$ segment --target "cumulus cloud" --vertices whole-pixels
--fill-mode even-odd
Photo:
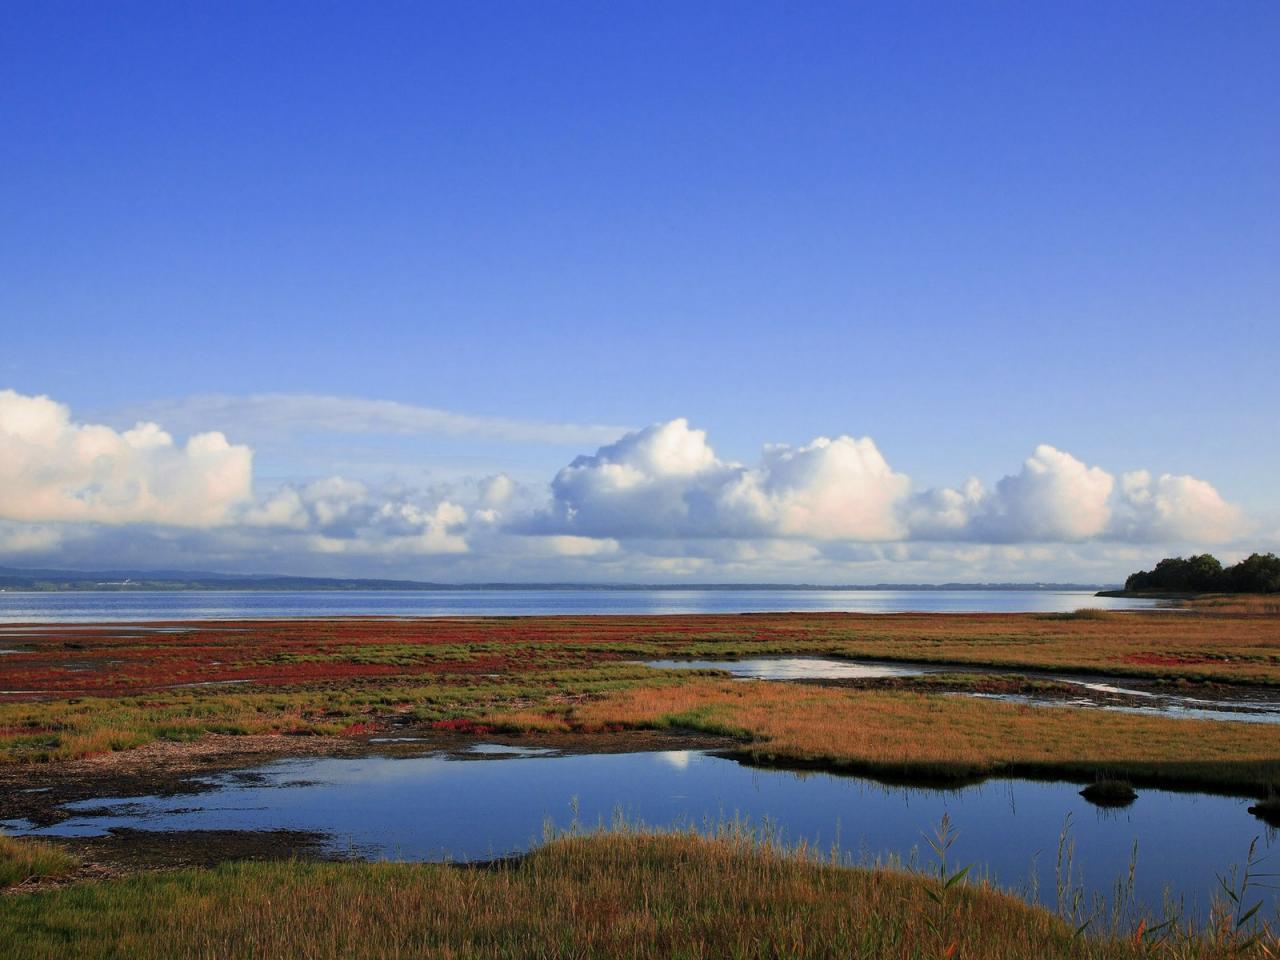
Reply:
[[[594,455],[579,457],[557,473],[552,483],[552,509],[531,531],[587,536],[667,536],[671,537],[703,535],[714,531],[714,495],[736,471],[733,465],[720,463],[707,443],[705,431],[691,429],[683,418],[629,433],[615,443],[601,447]]]
[[[832,439],[821,437],[804,446],[771,445],[765,448],[760,467],[742,472],[719,496],[722,512],[730,517],[739,512],[749,520],[748,526],[780,536],[817,539],[886,540],[900,538],[906,532],[899,518],[898,505],[909,492],[909,477],[893,471],[871,439],[842,436]]]
[[[275,569],[472,579],[776,579],[797,580],[963,579],[981,571],[1020,580],[1069,562],[1103,582],[1109,564],[1149,562],[1133,553],[1142,543],[1241,544],[1244,518],[1210,483],[1194,477],[1138,471],[1117,476],[1050,445],[1040,445],[1016,471],[987,486],[975,477],[956,487],[913,490],[909,477],[893,469],[871,438],[845,436],[766,446],[753,464],[720,458],[704,431],[679,418],[630,432],[561,468],[548,486],[523,484],[502,473],[411,487],[348,476],[326,476],[253,492],[251,450],[216,433],[201,433],[180,442],[158,424],[144,421],[127,430],[76,422],[64,404],[3,390],[0,395],[0,555],[46,562],[185,566],[260,569],[259,558],[272,558]]]
[[[530,526],[533,531],[609,537],[797,537],[877,540],[894,538],[903,532],[895,507],[908,491],[909,478],[892,471],[870,438],[819,438],[804,446],[770,445],[755,468],[719,459],[707,441],[706,433],[680,418],[633,432],[589,456],[580,456],[557,474],[552,484],[553,506]]]
[[[102,425],[74,423],[67,407],[44,396],[25,396],[9,389],[0,391],[0,518],[30,522],[150,523],[201,527],[229,523],[236,508],[250,498],[252,454],[248,447],[230,444],[221,432],[196,433],[181,445],[155,423],[141,422],[123,433]]]
[[[1040,445],[1018,473],[1002,478],[991,492],[984,489],[979,481],[971,479],[962,490],[933,489],[914,496],[907,506],[908,526],[914,539],[969,540],[990,543],[1078,542],[1093,539],[1139,543],[1154,542],[1224,543],[1245,531],[1240,509],[1226,502],[1210,483],[1190,476],[1163,475],[1154,479],[1145,470],[1123,474],[1118,483],[1113,475],[1048,445]]]
[[[1110,515],[1110,498],[1115,484],[1112,476],[1100,468],[1088,466],[1071,455],[1042,443],[1023,464],[1020,472],[1000,479],[992,496],[978,496],[970,522],[973,538],[991,542],[1079,541],[1094,537],[1106,530]]]
[[[1021,541],[1083,540],[1105,531],[1109,516],[1108,502],[1114,487],[1114,478],[1101,468],[1088,466],[1071,455],[1042,443],[1024,463],[1019,473],[1002,479],[998,483],[992,511],[981,518],[991,531],[991,540],[1007,539]]]
[[[1240,509],[1225,501],[1211,484],[1191,476],[1164,474],[1154,478],[1146,471],[1135,471],[1120,476],[1120,502],[1110,529],[1116,538],[1135,541],[1172,541],[1223,542],[1244,533],[1245,527]]]
[[[461,530],[470,517],[466,508],[447,499],[434,500],[413,492],[374,492],[363,482],[334,476],[299,486],[285,485],[247,511],[242,518],[246,526],[270,528],[282,534],[307,533],[307,544],[321,552],[460,553],[469,549]]]
[[[990,490],[974,477],[959,488],[936,488],[913,493],[909,477],[893,470],[870,438],[818,438],[803,446],[767,445],[755,467],[719,459],[703,432],[678,419],[635,431],[562,469],[552,483],[553,505],[525,527],[528,531],[630,539],[678,538],[791,539],[869,543],[924,540],[999,544],[1084,542],[1089,540],[1148,541],[1223,541],[1241,532],[1240,514],[1207,482],[1191,477],[1126,474],[1118,484],[1114,475],[1045,443],[1037,447],[1017,472],[1001,478]]]

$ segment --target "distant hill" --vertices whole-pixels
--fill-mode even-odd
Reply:
[[[1043,590],[1098,590],[1098,584],[1046,583],[954,583],[931,584],[885,583],[866,585],[837,585],[754,583],[602,584],[580,583],[445,583],[387,579],[301,577],[284,575],[236,574],[170,570],[127,570],[89,571],[0,567],[0,591],[361,591],[423,591],[495,589],[520,590],[572,589],[577,590],[836,590],[862,591],[877,590]]]

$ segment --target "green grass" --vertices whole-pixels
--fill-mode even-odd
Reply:
[[[559,837],[519,862],[481,868],[395,863],[234,863],[211,870],[149,874],[0,898],[0,944],[9,960],[168,960],[242,957],[320,960],[394,960],[428,957],[506,958],[804,958],[1068,958],[1100,960],[1220,958],[1253,956],[1238,950],[1245,933],[1202,937],[1167,927],[1153,937],[1140,930],[1077,936],[1073,923],[967,878],[945,885],[958,871],[924,874],[854,868],[821,861],[810,849],[788,849],[730,830],[709,839],[685,833],[646,835],[626,831]]]
[[[78,865],[77,859],[51,844],[36,841],[17,839],[0,834],[0,890],[33,880],[45,880],[67,876],[74,872]]]

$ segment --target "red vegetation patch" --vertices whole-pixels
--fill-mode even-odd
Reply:
[[[466,719],[459,718],[437,721],[431,724],[434,729],[468,734],[481,735],[493,733],[493,728],[489,725]]]
[[[620,660],[704,652],[721,644],[739,656],[764,643],[775,651],[831,653],[1052,667],[1060,663],[1152,673],[1202,664],[1218,672],[1230,654],[1233,673],[1242,674],[1239,663],[1277,650],[1279,620],[1137,614],[1100,621],[1059,622],[1028,614],[805,614],[444,618],[362,618],[40,626],[10,628],[5,640],[21,648],[0,661],[0,701],[162,695],[183,691],[216,693],[283,688],[323,689],[427,684],[449,676],[468,683],[523,677],[539,671],[567,671]],[[1252,671],[1261,678],[1271,667],[1265,663]]]

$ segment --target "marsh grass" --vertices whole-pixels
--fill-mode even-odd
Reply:
[[[1040,619],[1054,621],[1114,621],[1119,617],[1115,612],[1100,608],[1084,607],[1069,612],[1053,613],[1040,615]]]
[[[38,841],[15,838],[0,833],[0,890],[30,881],[38,881],[64,877],[73,873],[80,864],[77,859],[54,845]]]
[[[1235,614],[1272,615],[1280,613],[1280,596],[1273,594],[1222,594],[1197,597],[1186,602],[1189,607],[1200,612],[1211,612],[1219,614]]]
[[[1280,778],[1280,726],[1189,720],[1085,710],[1047,710],[1021,705],[904,691],[850,690],[770,682],[703,678],[676,685],[624,689],[552,711],[538,709],[500,712],[486,717],[486,723],[505,730],[574,730],[586,732],[632,728],[681,728],[740,738],[744,755],[761,764],[812,765],[880,775],[959,780],[1009,772],[1182,784],[1209,784],[1253,792]]]
[[[585,830],[577,824],[525,857],[472,867],[399,863],[240,862],[213,869],[150,874],[0,898],[0,940],[12,960],[78,960],[254,957],[320,960],[395,960],[424,957],[511,958],[825,957],[856,958],[1037,958],[1210,960],[1267,956],[1269,932],[1255,915],[1224,905],[1225,933],[1195,932],[1171,920],[1142,920],[1118,934],[1124,911],[1113,911],[1109,930],[1102,929],[1070,889],[1070,863],[1058,915],[996,889],[948,860],[954,829],[944,821],[930,844],[935,862],[915,870],[850,867],[834,852],[782,841],[776,832],[726,820],[703,835],[692,830],[653,832],[619,821]],[[1231,888],[1249,893],[1248,878]]]
[[[808,653],[1001,666],[1112,670],[1152,676],[1280,683],[1280,619],[1233,615],[1110,613],[1100,621],[1090,609],[1056,620],[1034,615],[786,615],[643,618],[520,618],[466,622],[374,622],[355,619],[254,624],[239,633],[203,628],[161,639],[83,630],[74,640],[53,635],[24,641],[26,653],[6,660],[17,688],[92,682],[99,695],[0,703],[0,763],[54,762],[124,751],[159,740],[183,744],[210,734],[352,737],[407,725],[437,726],[465,734],[492,728],[534,734],[680,728],[735,737],[756,763],[829,766],[893,777],[971,779],[1005,771],[1084,778],[1095,776],[1256,792],[1280,776],[1280,726],[1207,722],[977,701],[916,689],[843,689],[735,681],[647,668],[623,658],[675,656],[716,658]],[[259,679],[241,686],[169,686],[133,694],[138,685],[199,678],[201,683],[222,683],[251,671]],[[67,658],[93,663],[93,670],[67,671]],[[280,672],[259,676],[262,663]]]

